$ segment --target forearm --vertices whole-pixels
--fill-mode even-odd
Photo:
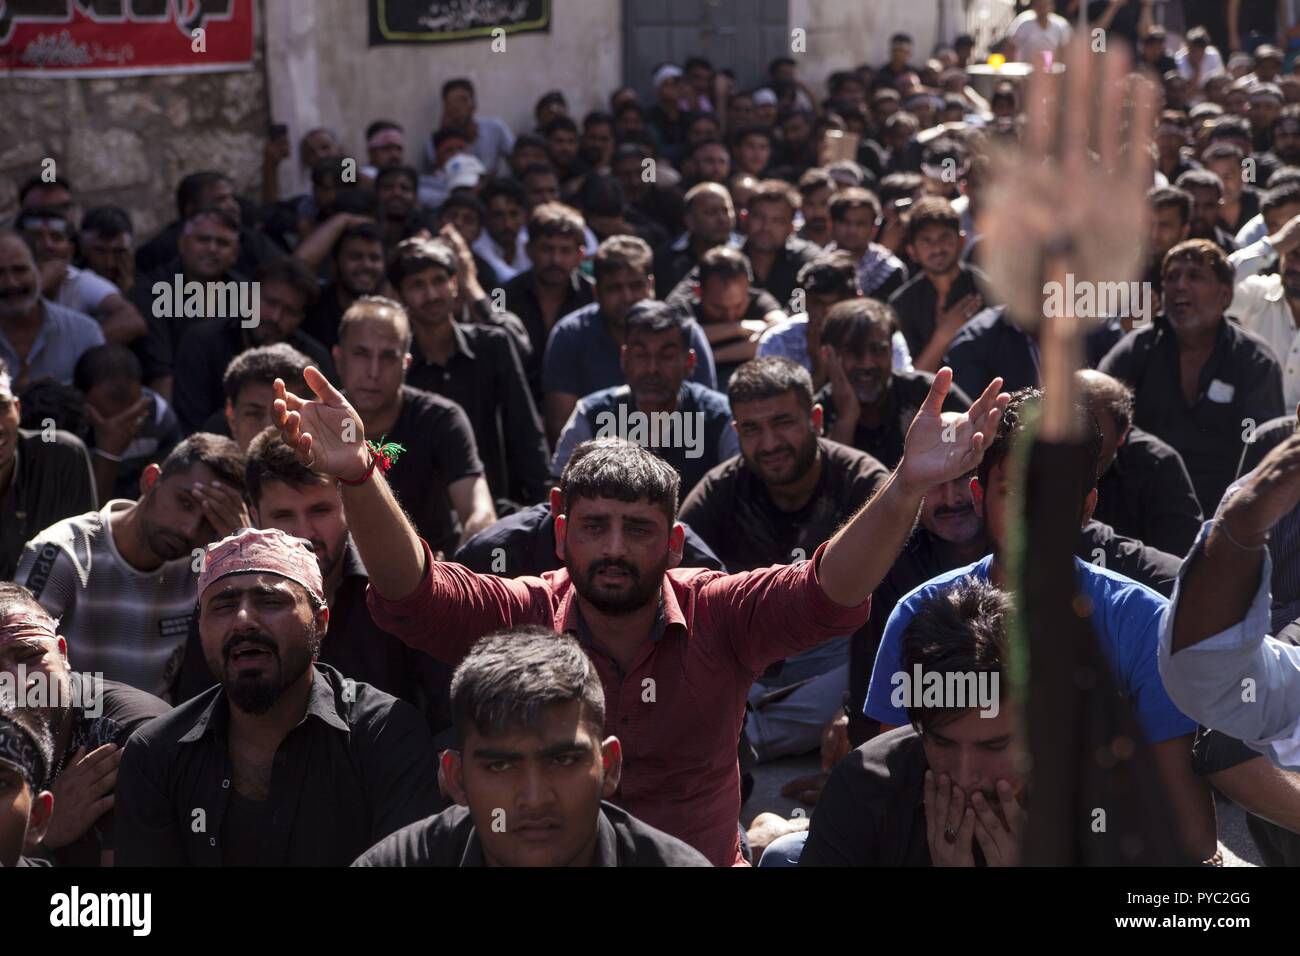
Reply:
[[[1241,622],[1246,615],[1259,587],[1264,552],[1244,550],[1231,542],[1217,520],[1201,544],[1190,553],[1176,609],[1170,650],[1175,653],[1199,643]],[[1232,509],[1230,505],[1220,518],[1231,523]]]
[[[914,370],[936,373],[943,364],[943,360],[954,335],[938,326],[919,355],[913,361]]]
[[[1284,770],[1275,766],[1261,756],[1209,776],[1209,782],[1246,811],[1296,833],[1300,833],[1300,773]]]
[[[370,584],[379,595],[391,600],[398,600],[412,594],[424,576],[424,549],[418,536],[395,499],[387,482],[377,469],[368,480],[357,486],[341,484],[345,513],[352,538],[364,564],[370,573]]]
[[[1217,848],[1217,832],[1215,810],[1212,795],[1207,781],[1193,771],[1191,749],[1192,735],[1185,735],[1155,744],[1152,748],[1157,771],[1165,787],[1167,800],[1177,824],[1183,847],[1194,861],[1203,861],[1213,856]]]
[[[714,347],[713,352],[715,363],[737,363],[749,361],[755,357],[757,350],[757,340],[752,338],[741,338],[733,341],[728,344]]]
[[[924,496],[907,489],[896,472],[891,474],[879,491],[831,540],[822,556],[818,576],[824,591],[835,603],[847,607],[859,605],[870,596],[888,572],[914,526]]]
[[[346,228],[350,217],[345,213],[338,213],[304,237],[292,255],[314,269],[329,256],[338,238]]]
[[[118,462],[107,458],[97,451],[92,453],[92,472],[99,499],[102,503],[110,499],[116,478]]]

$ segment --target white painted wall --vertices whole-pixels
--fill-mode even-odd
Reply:
[[[288,123],[294,144],[306,130],[321,124],[337,130],[351,154],[364,161],[363,128],[380,117],[399,121],[407,130],[408,160],[418,160],[423,143],[438,121],[441,83],[452,76],[468,76],[476,85],[480,115],[500,117],[515,130],[531,129],[533,104],[546,89],[561,88],[569,96],[571,113],[579,117],[589,110],[605,104],[607,95],[621,83],[622,53],[620,0],[554,0],[550,33],[508,34],[505,52],[492,53],[490,39],[445,44],[369,46],[366,4],[357,0],[274,0],[266,4],[267,71],[273,121]],[[301,184],[295,159],[281,170],[285,190]]]

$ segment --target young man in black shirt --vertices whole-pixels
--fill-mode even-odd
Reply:
[[[273,386],[276,379],[301,382],[305,368],[312,363],[309,358],[285,343],[251,349],[237,355],[227,366],[223,380],[225,403],[223,412],[213,415],[205,425],[204,430],[220,434],[227,434],[235,440],[241,450],[246,452],[254,437],[269,424],[274,395]]]
[[[933,384],[934,375],[923,371],[895,371],[892,366],[892,339],[897,326],[893,308],[876,300],[863,297],[839,303],[829,310],[821,330],[822,352],[831,377],[815,399],[823,409],[829,439],[866,451],[888,468],[896,467],[902,456],[905,433]],[[966,411],[971,402],[964,392],[954,384],[945,399],[944,411]]]
[[[124,745],[138,727],[172,709],[164,701],[131,686],[71,670],[66,639],[57,634],[55,622],[24,586],[0,582],[0,671],[28,689],[42,684],[47,692],[37,709],[51,732],[52,757],[41,785],[55,796],[55,811],[48,818],[37,849],[28,851],[56,865],[90,867],[114,864],[114,784]]]
[[[412,363],[405,378],[410,387],[445,396],[460,405],[471,423],[492,496],[505,508],[540,501],[547,487],[548,453],[541,418],[533,401],[522,366],[509,333],[496,326],[456,321],[455,305],[459,286],[455,253],[442,241],[413,238],[398,245],[389,267],[389,280],[410,317],[413,337],[411,345]]]
[[[470,423],[464,411],[452,400],[404,384],[404,377],[411,364],[412,331],[406,310],[398,302],[380,297],[365,297],[352,306],[341,320],[339,344],[333,350],[344,392],[361,417],[367,434],[379,436],[376,441],[396,443],[407,449],[388,471],[388,479],[398,499],[410,515],[419,533],[436,550],[448,555],[459,544],[497,519]]]
[[[1021,802],[1025,780],[1018,766],[1007,662],[1006,629],[1011,602],[1003,592],[984,582],[966,581],[942,593],[920,609],[903,636],[901,672],[943,675],[971,676],[992,693],[978,703],[946,701],[944,707],[922,706],[919,688],[914,688],[915,705],[906,707],[911,724],[867,741],[834,768],[817,805],[799,863],[810,866],[1017,866],[1026,818]]]
[[[683,842],[645,824],[605,800],[619,788],[623,751],[618,737],[604,735],[605,701],[599,676],[577,640],[534,625],[481,638],[458,666],[452,682],[451,706],[461,748],[442,754],[442,773],[457,806],[395,832],[358,858],[354,866],[709,866],[706,858]]]
[[[1233,477],[1248,418],[1258,425],[1283,414],[1281,369],[1269,346],[1224,317],[1234,291],[1234,269],[1223,251],[1207,240],[1193,239],[1176,245],[1163,260],[1164,311],[1151,325],[1129,332],[1105,357],[1097,368],[1131,386],[1136,397],[1134,423],[1176,448],[1192,480],[1203,513],[1212,514]]]
[[[672,292],[680,281],[698,264],[705,253],[717,246],[740,242],[734,234],[736,216],[730,194],[724,186],[714,183],[699,183],[685,194],[685,232],[655,252],[653,270],[655,286],[665,298]]]
[[[126,748],[118,774],[118,864],[155,866],[228,866],[345,865],[378,840],[440,808],[433,740],[415,708],[316,661],[329,619],[318,561],[310,543],[275,530],[244,529],[208,548],[198,582],[200,641],[210,669],[221,676],[221,683],[138,731]]]
[[[380,294],[384,281],[385,253],[383,232],[372,222],[361,222],[345,228],[331,250],[332,279],[320,289],[318,298],[309,306],[301,330],[329,349],[337,344],[339,323],[344,312],[361,296]]]

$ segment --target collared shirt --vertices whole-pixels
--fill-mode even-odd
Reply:
[[[523,363],[534,398],[541,397],[541,366],[547,340],[554,325],[547,327],[530,269],[518,275],[503,285],[506,308],[521,319],[533,346],[531,357]],[[565,290],[565,296],[554,316],[556,323],[565,316],[593,302],[594,298],[594,281],[575,269]]]
[[[557,570],[562,566],[555,550],[554,519],[548,502],[542,502],[504,517],[466,541],[455,553],[453,561],[481,574],[497,574],[508,577],[539,576],[544,572]],[[687,522],[682,522],[685,534],[681,567],[725,570],[723,564]]]
[[[800,313],[768,329],[760,339],[756,357],[777,356],[787,358],[801,365],[811,374],[813,369],[807,346],[808,317],[806,313]],[[892,356],[892,367],[895,372],[913,370],[911,355],[902,332],[896,331],[891,338]]]
[[[1149,742],[1156,743],[1195,732],[1195,721],[1180,713],[1165,690],[1156,671],[1155,653],[1162,615],[1168,603],[1163,596],[1115,572],[1075,559],[1079,594],[1090,603],[1093,628],[1123,692],[1131,699],[1138,721]],[[898,727],[909,722],[906,708],[893,704],[893,677],[902,667],[902,637],[913,617],[927,601],[964,579],[988,580],[993,559],[992,554],[978,562],[947,572],[919,587],[900,602],[891,615],[875,661],[865,707],[867,717]]]
[[[786,309],[795,288],[797,276],[800,270],[820,253],[820,246],[792,234],[777,252],[766,276],[760,280],[755,274],[753,289],[760,289],[768,293],[776,303],[776,308]],[[684,296],[689,299],[693,296],[692,285],[698,281],[699,267],[696,263],[674,286],[665,299],[671,303]],[[749,240],[745,239],[739,250],[748,254]]]
[[[344,866],[388,834],[440,810],[445,803],[438,791],[435,747],[424,721],[411,706],[362,683],[349,682],[334,668],[316,663],[304,717],[281,742],[275,755],[269,800],[265,801],[258,864],[265,866]],[[118,774],[116,866],[219,866],[227,863],[223,827],[232,798],[234,770],[228,752],[229,704],[223,687],[215,687],[139,729],[126,748]]]
[[[69,265],[66,269],[65,280],[60,284],[57,294],[58,304],[77,312],[93,317],[104,301],[111,295],[120,294],[120,290],[111,282],[90,269]]]
[[[527,385],[524,371],[508,331],[487,325],[452,323],[454,350],[443,367],[425,357],[414,339],[410,350],[413,360],[405,378],[408,386],[444,396],[461,406],[469,420],[492,496],[529,504],[542,499],[548,488],[548,449],[540,416]]]
[[[223,408],[227,398],[223,384],[224,376],[230,361],[247,349],[254,347],[238,317],[200,320],[183,329],[175,352],[173,394],[174,408],[186,433],[198,430],[209,416]],[[337,373],[327,347],[299,329],[286,338],[285,343],[303,354],[331,381],[338,383]]]
[[[96,492],[89,454],[81,440],[68,432],[55,430],[52,442],[42,441],[42,431],[19,429],[16,445],[14,471],[8,488],[0,499],[0,513],[5,517],[0,522],[0,580],[13,580],[24,544],[63,519],[95,510]]]
[[[1288,408],[1294,408],[1300,401],[1300,332],[1285,292],[1282,276],[1278,273],[1241,275],[1244,269],[1262,267],[1264,256],[1242,256],[1246,252],[1265,245],[1271,248],[1266,239],[1232,255],[1238,276],[1233,299],[1226,313],[1237,319],[1243,327],[1268,343],[1283,369],[1283,400]]]
[[[525,248],[527,242],[525,229],[515,236],[513,261],[509,262],[504,258],[505,254],[485,229],[472,246],[472,251],[482,257],[492,267],[499,281],[505,282],[530,269],[532,265]]]
[[[857,263],[857,273],[859,285],[863,295],[887,302],[890,296],[908,280],[908,272],[905,264],[886,247],[873,241]],[[839,247],[833,242],[825,248],[827,252],[833,251]]]
[[[1099,479],[1097,505],[1094,511],[1095,518],[1112,526],[1117,532],[1137,539],[1150,546],[1180,557],[1188,553],[1201,524],[1202,514],[1190,477],[1177,451],[1160,439],[1135,427],[1131,429],[1109,468]]]
[[[1129,384],[1136,393],[1134,423],[1177,449],[1193,482],[1203,513],[1212,513],[1233,477],[1250,419],[1258,426],[1283,413],[1280,367],[1265,343],[1227,320],[1221,322],[1212,354],[1201,369],[1196,398],[1189,406],[1183,392],[1178,337],[1163,314],[1150,326],[1129,332],[1102,361],[1099,369]]]
[[[656,250],[653,265],[653,272],[659,298],[666,298],[697,264],[699,260],[692,248],[692,233],[684,232],[670,242]],[[730,248],[741,249],[745,237],[732,231],[724,244]]]
[[[733,865],[739,858],[740,777],[736,751],[748,692],[754,680],[772,663],[855,629],[868,618],[870,600],[848,609],[828,598],[815,573],[824,545],[808,561],[735,575],[678,567],[665,572],[661,593],[666,629],[660,641],[644,643],[627,673],[620,676],[612,659],[595,646],[586,648],[602,680],[606,698],[606,730],[622,740],[625,756],[622,779],[613,801],[647,823],[689,843],[716,865]],[[480,635],[529,622],[576,634],[580,605],[567,570],[548,572],[540,577],[504,578],[476,574],[459,565],[434,562],[426,544],[424,577],[413,593],[399,601],[386,600],[370,588],[369,605],[378,624],[410,644],[452,664],[461,660]]]
[[[1220,633],[1172,654],[1173,625],[1183,594],[1186,562],[1161,627],[1158,656],[1160,674],[1172,700],[1200,723],[1240,740],[1278,766],[1293,770],[1300,769],[1300,647],[1270,636],[1270,583],[1273,567],[1272,545],[1265,549],[1258,587],[1243,618]],[[1202,545],[1213,521],[1206,521],[1196,544]],[[1245,688],[1253,693],[1243,704]]]
[[[938,308],[938,292],[929,277],[920,271],[889,296],[888,304],[897,312],[900,327],[907,341],[911,354],[920,356],[936,331],[936,312]],[[983,294],[987,280],[982,271],[971,265],[962,263],[942,305],[945,310],[970,294]]]
[[[395,867],[418,866],[441,867],[480,867],[486,865],[478,835],[468,807],[454,806],[437,815],[407,826],[386,838],[355,861],[356,867]],[[627,812],[603,800],[597,813],[593,867],[640,866],[710,866],[706,858],[683,842],[641,822]]]
[[[552,330],[543,360],[542,383],[544,392],[566,393],[581,397],[606,388],[624,384],[624,377],[619,358],[620,347],[608,331],[608,321],[597,303],[593,302],[560,320]],[[717,389],[717,376],[711,347],[699,323],[691,323],[692,348],[696,351],[696,363],[691,379],[711,389]]]
[[[40,326],[23,361],[0,324],[0,358],[3,358],[15,383],[26,376],[24,388],[42,379],[48,378],[64,385],[72,385],[76,363],[85,351],[106,341],[99,323],[89,316],[72,310],[41,297],[37,304],[42,314]]]

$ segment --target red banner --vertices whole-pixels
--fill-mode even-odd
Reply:
[[[0,0],[0,73],[53,76],[113,76],[179,72],[206,72],[251,69],[254,49],[254,0]]]

